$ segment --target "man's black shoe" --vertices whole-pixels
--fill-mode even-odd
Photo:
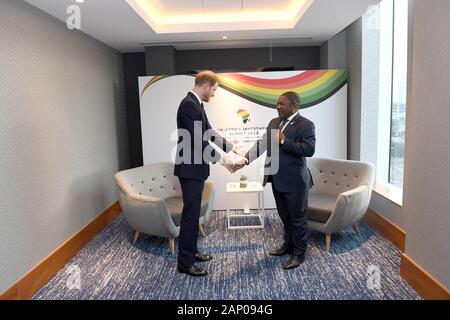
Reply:
[[[269,254],[273,256],[282,256],[287,254],[291,254],[292,252],[292,248],[290,248],[286,245],[283,245],[282,247],[274,251],[270,251]]]
[[[191,267],[186,267],[180,264],[177,265],[177,270],[178,272],[187,274],[191,276],[198,277],[204,276],[208,275],[208,272],[205,270],[195,265],[189,266]]]
[[[283,269],[287,270],[296,268],[305,261],[305,255],[298,256],[294,255],[292,255],[286,264],[282,266],[283,268]]]
[[[195,261],[198,262],[206,262],[212,260],[212,256],[208,254],[197,254],[195,257]]]

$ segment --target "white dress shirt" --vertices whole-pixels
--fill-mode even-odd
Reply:
[[[288,120],[282,128],[280,128],[280,132],[283,132],[285,129],[297,114],[299,114],[299,111],[296,112],[290,116],[287,120]],[[284,144],[284,139],[279,143],[282,145]]]
[[[200,105],[202,104],[202,100],[200,98],[194,91],[190,91],[197,99],[198,100]]]

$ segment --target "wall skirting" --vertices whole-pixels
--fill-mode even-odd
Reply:
[[[36,292],[43,286],[61,269],[82,249],[113,220],[120,214],[121,210],[119,202],[117,201],[108,208],[90,223],[84,227],[45,258],[8,289],[0,295],[0,300],[22,300],[31,299]]]
[[[431,300],[450,300],[450,292],[437,280],[413,260],[405,254],[402,254],[400,269],[400,274],[424,299]]]
[[[429,299],[450,300],[450,293],[444,286],[413,260],[405,254],[406,233],[400,228],[369,207],[364,218],[364,221],[369,224],[399,249],[402,253],[400,268],[400,275],[425,299]]]
[[[382,216],[382,215],[370,208],[369,208],[366,213],[363,220],[369,224],[399,249],[403,253],[405,252],[406,232],[400,228]]]

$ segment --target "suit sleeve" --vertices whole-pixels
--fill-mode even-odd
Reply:
[[[247,165],[251,163],[264,153],[267,149],[268,140],[267,139],[267,130],[262,137],[251,147],[245,157],[248,161]]]
[[[293,155],[300,157],[311,157],[314,155],[315,151],[316,138],[315,133],[315,125],[311,122],[306,129],[303,130],[299,138],[295,139],[289,138],[285,138],[284,144],[280,145],[280,149]]]
[[[217,131],[213,129],[207,117],[206,118],[206,125],[208,132],[208,140],[215,144],[221,149],[225,152],[227,153],[232,150],[233,146],[233,145],[220,135]]]

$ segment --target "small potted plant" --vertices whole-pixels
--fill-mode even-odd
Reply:
[[[247,186],[247,181],[248,179],[246,175],[245,174],[241,174],[240,181],[240,188],[246,188]]]

